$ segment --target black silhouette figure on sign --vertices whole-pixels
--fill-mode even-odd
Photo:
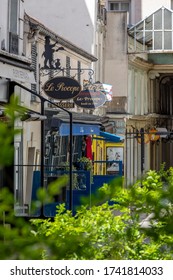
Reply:
[[[58,52],[60,50],[64,50],[64,48],[62,47],[58,47],[60,48],[54,49],[54,48],[58,42],[53,43],[55,44],[50,44],[50,36],[46,36],[45,39],[45,49],[42,55],[43,57],[44,55],[44,68],[49,69],[59,69],[61,68],[60,59],[58,59],[54,60],[54,52]]]

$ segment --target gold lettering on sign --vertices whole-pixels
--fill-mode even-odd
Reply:
[[[55,91],[67,91],[72,93],[72,94],[76,91],[80,91],[80,87],[70,86],[65,86],[65,83],[61,82],[62,83],[57,84]]]
[[[48,91],[54,91],[55,89],[54,83],[48,83],[45,85],[45,89],[43,90]]]
[[[74,108],[74,103],[67,102],[63,102],[62,101],[54,103],[60,107],[65,108]]]

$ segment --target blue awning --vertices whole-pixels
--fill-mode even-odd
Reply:
[[[120,142],[124,140],[124,137],[122,136],[118,136],[120,135],[113,134],[106,132],[100,131],[100,136],[104,137],[103,138],[103,140],[110,142],[114,142],[116,143]]]
[[[72,126],[72,134],[75,135],[100,135],[100,126],[98,125],[87,124],[73,123]],[[61,123],[60,127],[59,128],[59,135],[62,136],[68,136],[70,133],[70,127],[69,123]]]

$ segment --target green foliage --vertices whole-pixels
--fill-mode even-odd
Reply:
[[[93,161],[86,157],[82,157],[78,159],[77,162],[82,163],[86,164],[85,165],[85,169],[89,171],[92,171],[93,167],[92,162]]]
[[[92,160],[84,156],[82,157],[77,160],[77,162],[82,164],[83,165],[83,169],[89,171],[90,171],[90,181],[92,184],[93,180],[93,167]]]
[[[18,100],[16,97],[12,96],[8,105],[6,105],[5,110],[6,121],[2,122],[1,120],[0,125],[0,148],[1,146],[0,153],[0,168],[4,167],[2,166],[7,166],[11,164],[13,157],[13,153],[14,149],[12,144],[14,140],[14,136],[20,132],[20,130],[15,128],[14,129],[14,124],[15,120],[21,116],[23,115],[26,110],[26,109],[18,105]]]
[[[79,208],[75,216],[61,204],[57,208],[57,214],[53,220],[47,219],[31,219],[30,221],[14,216],[14,198],[5,188],[0,191],[0,259],[17,259],[21,260],[34,259],[48,259],[107,260],[121,260],[125,259],[144,260],[148,259],[157,260],[173,259],[173,167],[166,171],[163,164],[159,172],[151,170],[146,173],[145,177],[138,181],[132,186],[126,189],[122,187],[122,181],[115,181],[108,185],[104,184],[92,199],[92,206],[89,210],[87,205]],[[13,127],[15,119],[19,117],[23,112],[17,104],[17,100],[13,99],[12,104],[7,107],[7,113],[9,117],[9,122],[0,124],[0,143],[5,150],[3,159],[3,154],[0,162],[1,166],[5,166],[11,162],[13,145],[12,141],[15,134],[20,132]],[[40,189],[38,192],[39,203],[52,202],[54,195],[60,192],[60,188],[66,185],[66,177],[63,181],[51,183],[47,191]],[[143,221],[150,214],[150,220]],[[143,225],[147,221],[147,227]]]
[[[78,174],[74,172],[73,172],[72,177],[73,185],[73,189],[77,189],[79,188],[78,181]],[[65,171],[69,172],[70,170],[70,163],[68,162],[62,162],[60,165],[64,170]],[[77,171],[76,170],[76,168],[73,164],[72,166],[72,171]]]
[[[173,206],[172,184],[173,172],[172,167],[169,171],[165,172],[163,182],[163,176],[154,171],[149,171],[146,176],[142,181],[142,188],[141,181],[132,186],[128,189],[123,189],[118,183],[112,192],[111,185],[105,185],[99,190],[97,204],[89,209],[83,206],[78,210],[75,216],[65,209],[63,203],[57,207],[57,214],[54,220],[46,219],[33,219],[29,223],[18,218],[14,219],[9,215],[8,222],[15,227],[3,230],[4,239],[1,248],[1,258],[10,259],[75,259],[81,260],[84,259],[92,260],[91,259],[101,260],[106,259],[129,259],[143,260],[148,259],[157,260],[172,259],[173,253],[172,204]],[[143,215],[154,213],[153,217],[148,228],[141,228],[141,220]],[[107,202],[103,203],[99,205],[100,198],[104,195],[108,198],[113,195],[112,204]],[[2,205],[10,212],[9,206],[1,201]],[[158,187],[153,185],[153,180],[157,180]],[[3,198],[7,197],[7,193],[5,193]],[[7,256],[6,251],[10,246]],[[8,205],[12,204],[12,199]]]
[[[123,189],[118,181],[111,185],[104,185],[99,191],[95,205],[88,210],[83,206],[77,212],[76,216],[72,216],[71,211],[66,211],[64,204],[57,207],[57,214],[54,221],[46,220],[32,220],[32,224],[37,235],[47,245],[48,249],[44,251],[44,258],[51,259],[130,259],[144,260],[149,259],[155,260],[173,259],[173,237],[172,218],[173,194],[172,189],[173,183],[173,169],[171,168],[167,171],[163,172],[149,171],[143,180],[138,182],[128,189]],[[141,222],[145,217],[153,212],[152,217],[147,228],[141,227]],[[113,203],[104,202],[99,205],[100,201],[106,198]]]

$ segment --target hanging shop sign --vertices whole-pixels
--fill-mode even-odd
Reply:
[[[105,92],[107,101],[112,101],[112,85],[108,84],[102,84],[104,92]]]
[[[69,99],[71,99],[77,96],[81,90],[81,86],[80,85],[75,79],[67,77],[56,77],[49,80],[44,84],[43,89],[46,94],[50,97],[54,99],[64,100]]]
[[[48,105],[52,108],[56,108],[57,106],[65,109],[70,109],[74,108],[74,102],[65,101],[63,102],[62,100],[58,102],[54,102],[54,106],[53,104]]]
[[[112,85],[108,84],[104,84],[99,82],[92,83],[88,82],[90,81],[84,80],[83,88],[86,90],[90,90],[99,91],[103,92],[106,96],[106,101],[112,101]]]
[[[149,132],[150,137],[150,141],[154,141],[152,142],[159,140],[160,136],[161,135],[156,134],[158,133],[158,130],[154,129],[150,129]]]
[[[78,96],[74,98],[74,101],[77,106],[87,109],[94,109],[99,107],[103,105],[106,101],[106,97],[104,93],[99,91],[89,90],[84,90],[80,92]]]

